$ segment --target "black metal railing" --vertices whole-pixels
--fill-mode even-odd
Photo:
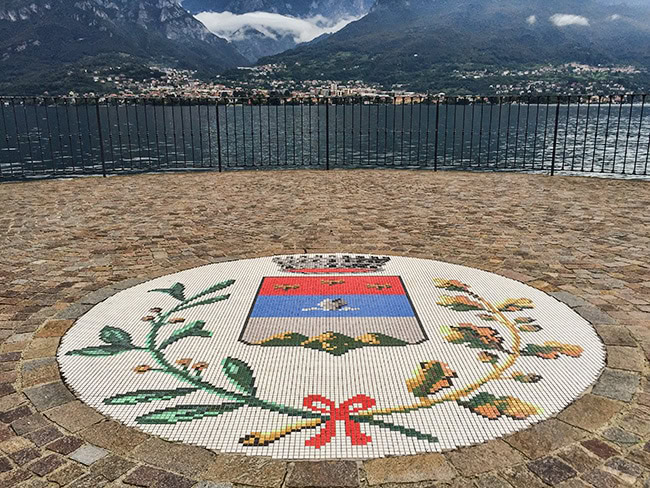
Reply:
[[[650,97],[646,95],[597,96],[387,97],[292,97],[183,99],[175,98],[0,97],[0,179],[171,170],[211,169],[222,171],[261,168],[333,168],[378,167],[448,169],[598,173],[620,175],[648,175],[650,155]]]

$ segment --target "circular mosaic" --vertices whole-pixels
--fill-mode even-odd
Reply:
[[[562,303],[540,291],[501,276],[461,266],[428,260],[399,257],[336,254],[284,256],[225,262],[168,275],[118,293],[87,312],[64,337],[57,357],[65,380],[83,401],[118,421],[164,438],[222,451],[289,459],[370,458],[447,450],[484,442],[525,428],[560,412],[596,380],[604,365],[604,347],[591,325]]]

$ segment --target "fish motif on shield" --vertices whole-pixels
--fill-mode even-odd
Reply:
[[[261,284],[240,337],[240,341],[250,345],[269,347],[301,347],[318,350],[337,356],[343,355],[352,350],[367,347],[405,346],[425,342],[427,337],[400,276],[337,276],[317,277],[291,276],[287,277],[264,277]]]

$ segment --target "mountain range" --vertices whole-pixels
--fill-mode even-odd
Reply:
[[[0,93],[10,93],[13,87],[20,87],[21,91],[29,93],[41,93],[45,87],[52,85],[53,89],[66,80],[74,85],[78,65],[89,66],[112,64],[131,65],[137,68],[153,63],[213,73],[249,63],[235,47],[212,33],[174,0],[4,0],[0,5]]]
[[[272,63],[287,66],[280,76],[297,80],[327,79],[344,81],[356,80],[428,90],[452,88],[467,91],[489,91],[498,74],[520,69],[527,77],[529,67],[577,62],[592,65],[633,65],[640,68],[648,82],[647,70],[650,66],[650,2],[646,0],[352,0],[344,3],[339,0],[0,0],[0,93],[63,93],[75,89],[92,91],[94,70],[109,67],[147,77],[151,65],[197,70],[200,76],[210,77],[261,58],[259,64]]]
[[[438,87],[440,78],[447,77],[459,68],[469,70],[490,67],[500,69],[517,68],[548,63],[629,64],[650,67],[650,4],[646,1],[619,2],[615,0],[378,0],[367,16],[348,25],[321,42],[260,60],[260,63],[285,63],[288,68],[287,76],[297,79],[363,80],[385,84],[402,84],[425,89]]]

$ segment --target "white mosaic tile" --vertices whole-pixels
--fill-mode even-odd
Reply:
[[[494,274],[432,260],[336,254],[263,258],[219,263],[165,276],[123,291],[92,308],[67,332],[57,355],[64,378],[82,400],[112,418],[160,437],[221,451],[286,459],[358,459],[441,451],[476,444],[521,430],[560,412],[594,383],[604,366],[605,350],[591,325],[565,305],[539,290]]]

